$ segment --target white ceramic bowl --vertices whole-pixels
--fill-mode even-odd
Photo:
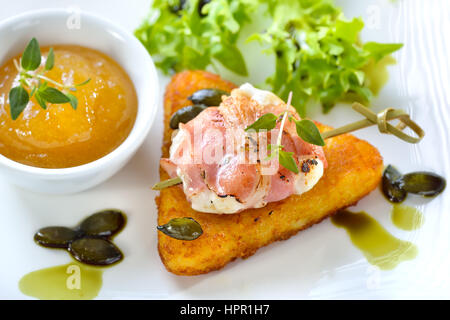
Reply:
[[[82,12],[76,13],[64,10],[52,9],[35,11],[10,18],[0,23],[0,64],[4,64],[9,59],[22,52],[32,37],[36,37],[41,46],[59,44],[74,44],[92,48],[107,54],[120,64],[128,74],[135,87],[138,99],[138,110],[135,124],[129,136],[120,146],[107,155],[93,162],[72,168],[56,169],[49,169],[33,167],[18,163],[0,155],[0,174],[12,183],[34,191],[57,194],[78,192],[92,187],[104,181],[121,169],[137,150],[147,135],[155,118],[159,92],[157,74],[151,57],[139,41],[131,34],[109,21],[91,14]]]

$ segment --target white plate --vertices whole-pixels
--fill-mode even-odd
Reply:
[[[104,284],[97,298],[178,298],[207,299],[266,298],[270,299],[313,298],[450,298],[450,208],[449,189],[433,200],[410,197],[408,203],[418,206],[426,216],[425,224],[421,229],[411,232],[400,231],[391,224],[389,214],[390,207],[377,190],[361,201],[352,211],[366,210],[395,236],[415,243],[419,249],[418,258],[401,264],[393,271],[380,271],[368,264],[360,251],[353,246],[344,230],[335,227],[327,220],[285,241],[276,243],[262,249],[249,259],[235,261],[222,270],[201,276],[189,277],[174,276],[166,271],[157,254],[155,193],[148,188],[158,179],[158,164],[162,134],[162,110],[144,145],[124,169],[103,185],[83,193],[69,196],[49,196],[28,192],[0,181],[0,195],[2,227],[0,233],[0,298],[27,298],[18,290],[18,282],[23,275],[34,270],[67,263],[71,260],[65,252],[41,248],[34,244],[32,237],[37,228],[50,225],[74,225],[87,215],[100,209],[114,207],[122,209],[128,214],[128,225],[115,240],[125,254],[124,262],[104,271]],[[426,138],[418,145],[409,145],[389,137],[380,137],[374,127],[355,133],[358,137],[368,140],[380,150],[387,164],[392,163],[405,172],[415,170],[431,170],[448,178],[450,171],[449,156],[450,139],[445,122],[450,120],[448,106],[450,102],[450,64],[447,57],[449,52],[450,6],[448,1],[399,0],[395,1],[342,1],[337,2],[342,6],[347,17],[362,16],[366,24],[363,34],[363,41],[401,42],[406,45],[395,56],[400,63],[390,68],[390,80],[373,104],[375,111],[390,106],[407,109],[426,131]],[[146,14],[149,4],[145,1],[100,1],[78,0],[76,8],[103,15],[132,31]],[[5,2],[0,13],[0,19],[31,9],[62,6],[55,0]],[[311,115],[323,122],[337,127],[358,117],[346,106],[340,105],[326,116],[316,112]],[[266,58],[253,59],[249,65],[253,83],[260,83],[271,70],[258,68]],[[161,88],[166,85],[168,78],[161,77]],[[242,80],[224,73],[231,80]]]

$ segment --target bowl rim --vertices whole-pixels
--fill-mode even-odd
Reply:
[[[48,168],[36,167],[20,163],[0,154],[0,165],[19,172],[47,178],[52,178],[56,179],[74,175],[89,174],[117,158],[122,156],[124,160],[129,153],[134,153],[143,142],[147,136],[154,122],[156,115],[157,107],[159,100],[159,84],[157,71],[152,58],[148,52],[142,44],[134,35],[115,23],[111,20],[86,11],[79,10],[80,17],[90,19],[94,24],[106,26],[109,30],[118,34],[128,43],[134,44],[135,49],[140,50],[139,55],[145,57],[146,61],[145,65],[151,68],[149,76],[152,87],[148,89],[154,94],[154,101],[140,101],[139,92],[136,91],[138,99],[138,111],[131,131],[124,141],[112,151],[100,158],[91,162],[77,166],[65,168]],[[47,15],[66,15],[74,11],[62,8],[47,8],[27,11],[0,21],[0,30],[18,22],[33,18],[38,18]],[[138,118],[143,113],[139,111],[144,108],[144,103],[146,108],[150,109],[147,120],[137,129]],[[136,88],[134,81],[130,79],[133,83],[134,87]],[[122,66],[115,58],[114,60]]]

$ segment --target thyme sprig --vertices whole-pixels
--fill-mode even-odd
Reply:
[[[296,120],[290,110],[292,98],[292,90],[289,95],[284,113],[279,117],[271,113],[265,114],[259,118],[245,129],[245,131],[253,130],[257,131],[264,130],[271,130],[275,128],[277,123],[281,121],[276,144],[272,144],[268,145],[268,149],[270,149],[271,153],[265,160],[267,161],[277,157],[279,162],[284,168],[297,174],[299,171],[298,167],[293,155],[293,152],[288,152],[284,150],[284,146],[281,144],[283,131],[286,121],[294,121],[296,125],[296,129],[298,136],[308,143],[321,146],[326,145],[316,125],[310,120],[305,119],[301,120]]]
[[[47,110],[47,103],[58,104],[69,103],[75,111],[78,105],[78,98],[70,92],[76,92],[77,87],[87,84],[90,80],[89,78],[81,83],[72,85],[62,84],[45,76],[45,73],[53,69],[55,62],[54,48],[50,48],[44,67],[40,71],[36,70],[41,66],[41,61],[42,57],[38,41],[34,37],[27,45],[19,62],[14,58],[14,63],[19,75],[19,85],[12,88],[9,93],[9,99],[11,118],[15,121],[26,107],[30,99],[34,96],[40,107]]]

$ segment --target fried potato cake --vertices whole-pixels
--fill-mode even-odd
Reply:
[[[238,258],[246,258],[252,255],[260,248],[278,240],[284,240],[332,215],[341,209],[353,205],[377,187],[381,178],[383,167],[383,161],[377,149],[368,143],[349,134],[327,139],[324,149],[328,164],[323,177],[311,190],[301,195],[293,195],[281,201],[269,204],[263,208],[246,210],[241,213],[221,215],[197,212],[192,209],[180,187],[165,188],[156,199],[158,210],[158,226],[178,217],[191,217],[201,224],[204,234],[194,241],[182,241],[174,239],[162,233],[158,233],[158,248],[161,259],[168,271],[178,275],[197,275],[220,269],[230,262]],[[177,110],[192,103],[186,98],[199,89],[214,88],[230,91],[237,86],[213,74],[203,71],[185,71],[175,75],[166,88],[164,107],[165,125],[162,156],[168,158],[172,131],[169,126],[170,117]],[[166,172],[160,168],[161,181],[169,178]],[[332,128],[316,122],[322,132]]]

